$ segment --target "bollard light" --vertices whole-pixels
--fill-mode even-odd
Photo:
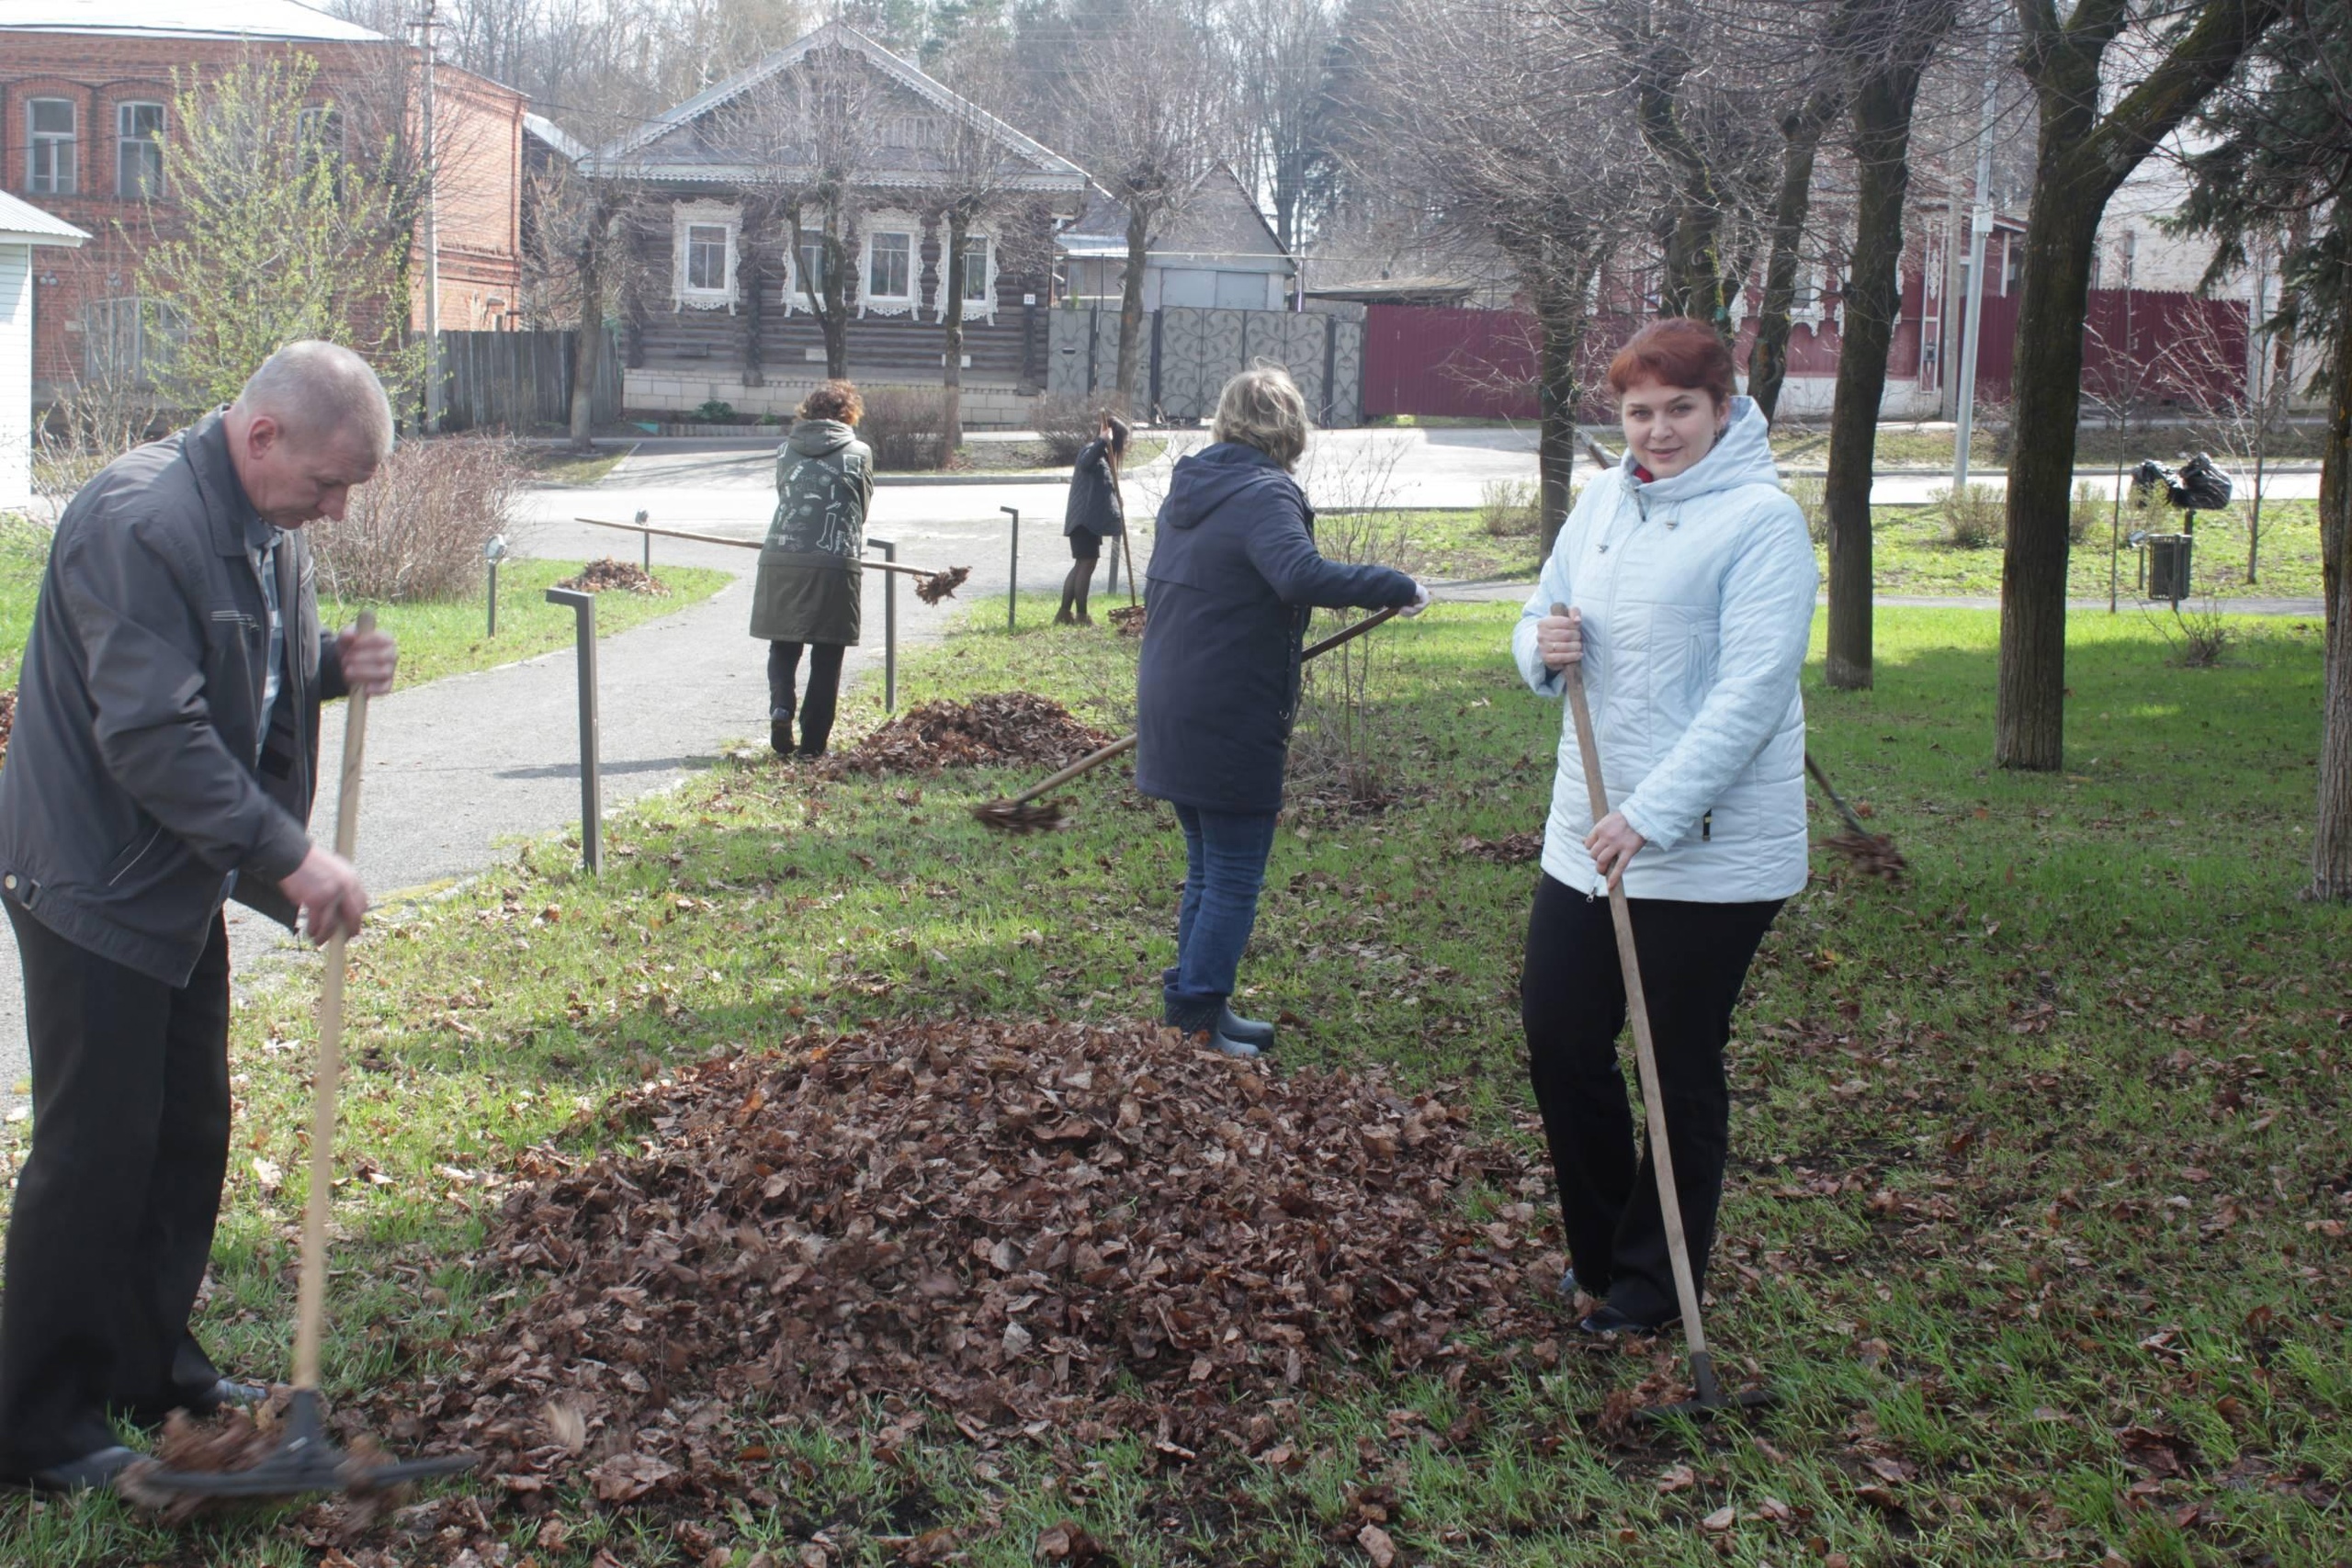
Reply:
[[[1017,508],[1007,505],[999,509],[1011,518],[1011,542],[1008,591],[1008,633],[1016,629],[1017,618],[1017,598],[1018,547],[1020,513]]]
[[[488,585],[486,624],[486,637],[495,637],[497,628],[498,584],[499,565],[509,550],[508,541],[502,533],[492,536],[483,546],[483,553],[488,565]]]
[[[582,865],[591,875],[600,874],[602,865],[596,660],[595,593],[551,587],[545,592],[548,602],[573,609],[575,617],[581,759]]]

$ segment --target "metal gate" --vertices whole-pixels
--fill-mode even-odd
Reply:
[[[1363,423],[1363,327],[1361,322],[1329,314],[1170,306],[1145,315],[1138,341],[1138,398],[1170,419],[1207,419],[1226,379],[1256,362],[1271,362],[1285,366],[1305,394],[1319,424],[1329,427]],[[1120,314],[1115,309],[1057,310],[1050,313],[1047,392],[1083,397],[1107,391],[1116,385]]]

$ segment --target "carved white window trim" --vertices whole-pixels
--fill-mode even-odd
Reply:
[[[966,243],[978,242],[985,248],[981,274],[985,294],[979,299],[967,299],[964,303],[963,319],[967,321],[978,317],[994,325],[998,310],[999,258],[1000,243],[993,227],[975,224],[967,231]],[[945,321],[945,309],[949,231],[944,223],[938,228],[942,257],[934,272],[930,306],[936,321]]]
[[[708,200],[673,203],[673,308],[735,310],[739,294],[738,275],[741,231],[741,212],[739,205]],[[725,228],[724,285],[717,289],[689,285],[689,237],[692,228],[702,225]]]
[[[897,210],[882,210],[868,214],[862,224],[857,278],[859,317],[868,314],[915,316],[921,294],[922,252],[925,227],[915,215]],[[881,233],[904,234],[908,240],[908,267],[907,292],[903,295],[876,296],[870,289],[876,237]]]
[[[783,310],[787,317],[797,311],[814,315],[818,313],[803,297],[802,243],[804,239],[821,244],[824,237],[821,228],[804,225],[786,241],[785,248],[785,275],[783,293]]]
[[[1792,305],[1790,319],[1792,325],[1804,325],[1817,331],[1824,319],[1822,267],[1817,263],[1805,262],[1799,265],[1795,281],[1795,299]]]

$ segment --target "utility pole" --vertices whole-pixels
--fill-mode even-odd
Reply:
[[[437,143],[435,138],[435,73],[437,0],[425,0],[420,24],[422,83],[421,103],[422,167],[424,178],[424,238],[425,277],[425,430],[437,434],[443,423],[444,402],[440,337],[439,261],[437,240]]]
[[[1974,398],[1979,360],[1986,244],[1992,219],[1989,186],[1996,119],[2001,31],[1996,28],[1990,48],[1981,102],[1973,209],[1972,213],[1962,347],[1958,369],[1957,420],[1951,492],[1956,501],[1964,491],[1970,466]]]

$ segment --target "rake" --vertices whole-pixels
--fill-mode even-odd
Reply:
[[[1042,802],[1039,797],[1135,748],[1140,737],[1131,734],[1091,753],[1017,795],[973,805],[971,812],[983,825],[1001,831],[1018,833],[1056,830],[1069,826],[1068,815],[1057,805]],[[1403,606],[1391,606],[1361,619],[1301,651],[1302,664],[1361,636],[1400,613]]]
[[[1754,1388],[1725,1394],[1716,1376],[1704,1334],[1700,1300],[1679,1206],[1649,1018],[1638,962],[1629,903],[1619,881],[1609,884],[1609,897],[1628,1012],[1632,1022],[1648,1142],[1694,1388],[1692,1400],[1644,1407],[1639,1414],[1653,1421],[1685,1416],[1704,1420],[1725,1412],[1770,1404],[1775,1397],[1770,1389]],[[1565,676],[1593,820],[1600,823],[1610,812],[1580,663],[1570,663]],[[1554,615],[1567,615],[1566,606],[1554,605]]]
[[[275,1445],[249,1467],[181,1471],[152,1459],[127,1467],[116,1483],[125,1496],[144,1506],[186,1508],[211,1500],[280,1498],[326,1492],[380,1493],[413,1481],[472,1471],[480,1458],[469,1452],[406,1461],[385,1461],[339,1450],[328,1434],[320,1387],[326,1274],[327,1225],[333,1185],[333,1149],[336,1132],[347,935],[339,931],[327,942],[311,1134],[310,1183],[301,1243],[292,1388]],[[335,834],[335,852],[348,862],[355,853],[368,694],[354,689],[348,702]],[[362,633],[374,629],[374,615],[363,612],[356,622]]]

